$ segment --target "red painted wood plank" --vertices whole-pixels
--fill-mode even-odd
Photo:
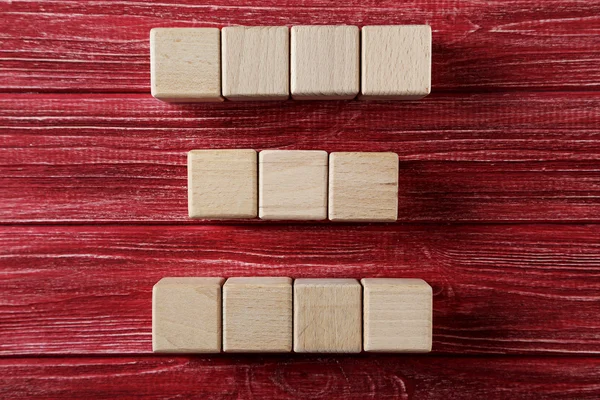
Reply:
[[[2,295],[0,299],[0,354],[7,356],[61,354],[102,354],[149,353],[151,349],[151,286],[164,276],[220,276],[365,277],[419,277],[427,280],[434,287],[434,353],[461,354],[600,354],[600,321],[595,316],[600,315],[600,225],[461,225],[441,226],[280,224],[247,226],[88,226],[4,227],[0,229],[0,269],[2,273]]]
[[[309,149],[398,152],[401,160],[400,197],[400,221],[598,221],[600,214],[600,144],[597,137],[600,120],[600,97],[594,92],[460,95],[436,95],[417,103],[393,103],[291,102],[267,105],[263,103],[171,106],[142,95],[0,95],[0,187],[0,221],[5,222],[187,222],[185,153],[192,148],[256,148]]]
[[[399,2],[395,1],[351,0],[342,4],[318,0],[308,0],[298,4],[260,0],[238,3],[222,0],[203,2],[164,0],[158,3],[150,1],[50,1],[38,2],[14,0],[0,4],[0,18],[3,22],[0,45],[0,91],[149,92],[148,31],[155,26],[221,26],[235,24],[257,25],[328,24],[387,24],[430,23],[434,31],[433,91],[441,91],[556,90],[580,88],[600,89],[600,61],[597,50],[600,46],[599,23],[600,3],[593,1],[563,0],[558,3],[533,0],[512,0],[492,2],[473,0],[432,0]]]
[[[459,358],[416,356],[366,355],[342,357],[328,356],[274,355],[270,356],[155,357],[63,358],[31,359],[0,359],[0,396],[13,399],[52,398],[83,398],[106,399],[140,397],[148,399],[191,398],[364,399],[368,398],[421,399],[581,399],[597,399],[600,395],[600,358],[470,357]]]

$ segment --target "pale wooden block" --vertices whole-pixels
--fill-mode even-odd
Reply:
[[[152,326],[153,352],[178,353],[217,353],[221,351],[221,286],[224,280],[223,278],[208,278],[183,277],[179,278],[162,278],[153,288],[153,309]]]
[[[296,279],[294,283],[294,351],[302,353],[310,352],[323,353],[359,353],[362,348],[362,326],[361,322],[362,306],[361,302],[362,288],[358,281],[354,279]]]
[[[335,152],[330,154],[329,165],[329,219],[333,221],[354,221],[391,222],[397,220],[398,206],[398,174],[399,164],[397,154],[389,152]]]
[[[169,102],[213,102],[222,101],[220,71],[221,60],[220,53],[220,31],[216,28],[153,28],[150,33],[151,83],[151,91],[153,96],[161,100]]]
[[[306,151],[266,150],[259,153],[259,218],[267,220],[279,219],[290,220],[322,220],[327,218],[327,197],[328,155],[326,151]]]
[[[255,218],[257,214],[257,154],[255,150],[243,149],[239,150],[193,150],[188,153],[188,201],[189,217],[194,218],[214,219],[235,218]]]
[[[284,277],[249,277],[247,278],[229,278],[223,287],[223,351],[228,352],[290,352],[292,348],[292,279]]]
[[[432,345],[432,288],[424,280],[417,279],[366,278],[361,280],[364,290],[364,350],[372,352],[408,352],[415,353],[430,352]]]
[[[222,28],[222,71],[223,95],[230,100],[286,100],[289,96],[289,28],[284,26],[264,27],[251,27],[237,26]]]
[[[366,26],[362,28],[361,59],[361,92],[360,99],[367,100],[414,100],[419,99],[429,94],[431,90],[431,28],[427,25],[407,25],[405,26]]]
[[[338,26],[324,26],[293,26],[291,30],[291,91],[293,99],[304,100],[331,100],[352,99],[356,97],[359,91],[359,27],[342,25]]]

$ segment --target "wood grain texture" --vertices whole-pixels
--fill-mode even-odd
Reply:
[[[153,286],[152,313],[152,327],[153,351],[161,353],[217,353],[221,352],[222,334],[222,292],[221,287],[225,280],[217,277],[165,277]]]
[[[329,277],[421,277],[433,286],[434,311],[433,348],[434,353],[473,354],[561,354],[600,355],[599,321],[590,315],[597,315],[600,305],[600,225],[553,224],[549,225],[341,225],[271,224],[249,226],[26,226],[0,227],[0,269],[3,273],[0,313],[0,354],[7,356],[53,354],[148,354],[151,350],[151,287],[164,276],[289,276],[294,278]]]
[[[400,279],[394,278],[363,278],[361,282],[363,289],[363,327],[364,350],[374,352],[396,352],[417,353],[430,352],[432,347],[432,287],[421,279],[409,278]]]
[[[0,359],[0,396],[15,399],[58,398],[66,397],[104,399],[142,397],[150,399],[179,398],[184,393],[186,397],[199,398],[354,399],[359,400],[380,398],[449,400],[474,398],[497,399],[563,399],[594,400],[600,396],[600,358],[498,357],[452,357],[372,355],[334,357],[293,355],[193,357],[137,357]]]
[[[249,25],[347,24],[364,25],[403,24],[428,24],[432,26],[434,40],[433,91],[497,91],[530,89],[539,90],[572,90],[576,88],[600,89],[600,71],[597,50],[600,40],[597,30],[600,12],[600,4],[594,1],[561,0],[558,8],[555,3],[536,0],[511,0],[499,2],[482,2],[478,0],[427,0],[406,3],[387,0],[382,2],[352,0],[341,6],[320,0],[308,0],[298,4],[277,4],[267,0],[255,0],[250,4],[233,4],[224,0],[215,0],[201,4],[180,0],[115,2],[108,0],[89,2],[61,0],[41,2],[15,0],[0,3],[0,11],[3,24],[0,59],[0,91],[149,92],[150,82],[148,48],[148,33],[152,27],[218,27],[236,24]]]
[[[292,151],[266,150],[259,153],[259,218],[264,219],[293,220],[323,220],[327,218],[328,153],[320,150]]]
[[[256,352],[260,353],[285,352],[292,352],[292,279],[285,277],[234,277],[228,279],[223,288],[223,351],[228,352]]]
[[[366,26],[361,29],[361,77],[360,100],[418,100],[428,95],[431,90],[431,48],[432,44],[431,33],[431,27],[427,25],[409,25],[389,26]]]
[[[293,306],[294,310],[293,325],[293,340],[294,352],[301,353],[358,353],[362,351],[362,287],[356,279],[340,278],[302,278],[294,280],[294,293]]]
[[[223,27],[222,32],[222,71],[223,95],[230,100],[286,100],[289,96],[290,66],[289,28],[285,26],[273,27],[237,27]]]
[[[154,97],[167,102],[218,102],[224,100],[221,96],[221,72],[220,30],[215,28],[153,28],[150,33],[151,92]]]
[[[193,105],[173,105],[160,102],[146,95],[0,95],[0,172],[0,218],[1,222],[80,222],[187,222],[185,152],[195,148],[320,149],[327,151],[394,151],[400,157],[399,221],[459,221],[600,221],[600,143],[597,139],[597,127],[600,123],[600,98],[597,93],[579,92],[566,94],[544,93],[432,95],[419,102],[340,102],[228,103]]]
[[[359,53],[360,45],[359,30],[357,26],[347,25],[305,25],[291,27],[290,56],[290,89],[293,100],[348,100],[353,99],[358,95],[360,83],[360,62]]]

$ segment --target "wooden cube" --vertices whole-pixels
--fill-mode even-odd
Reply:
[[[267,150],[259,152],[259,215],[261,219],[306,220],[322,220],[327,218],[327,196],[328,154],[324,151],[302,151]]]
[[[161,100],[169,102],[207,102],[222,101],[220,71],[221,60],[220,53],[220,31],[216,28],[153,28],[150,33],[151,85],[151,91],[153,96]]]
[[[293,98],[299,100],[317,100],[352,99],[356,97],[359,91],[359,29],[355,26],[324,26],[294,26],[291,30],[291,90]]]
[[[308,352],[323,353],[359,353],[362,348],[362,325],[361,321],[362,311],[361,299],[362,295],[362,286],[354,279],[296,279],[294,283],[294,351],[302,353]]]
[[[431,90],[431,28],[427,25],[408,25],[406,26],[366,26],[362,28],[361,59],[361,92],[360,99],[367,100],[414,100],[419,99],[429,94]]]
[[[257,214],[257,154],[255,150],[193,150],[188,153],[188,201],[189,217],[194,218],[214,219],[235,218],[255,218]]]
[[[292,348],[292,279],[283,277],[250,277],[248,278],[229,278],[223,288],[223,351],[228,352],[290,352]]]
[[[262,27],[252,27],[237,26],[222,28],[222,71],[223,95],[230,100],[286,100],[289,96],[289,28],[284,26]]]
[[[391,222],[397,220],[398,206],[398,172],[399,164],[397,154],[389,152],[374,153],[364,152],[335,152],[330,154],[329,165],[329,219],[333,221],[354,221]]]
[[[424,280],[416,279],[366,278],[361,281],[364,288],[364,350],[372,352],[410,352],[415,353],[430,352],[432,345],[432,288]]]
[[[162,278],[153,288],[153,309],[152,326],[153,352],[178,353],[217,353],[221,351],[221,286],[224,280],[223,278]]]

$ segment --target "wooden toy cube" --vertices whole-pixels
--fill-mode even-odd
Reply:
[[[291,91],[293,99],[304,100],[354,99],[359,91],[359,29],[355,26],[324,26],[294,26],[291,30]]]
[[[327,218],[327,196],[328,154],[324,151],[302,151],[267,150],[259,152],[259,216],[263,219],[312,220],[322,220]]]
[[[257,154],[255,150],[193,150],[188,153],[188,201],[189,217],[194,218],[214,219],[233,218],[255,218],[257,214]]]
[[[359,353],[362,348],[362,327],[361,321],[362,307],[361,303],[362,287],[356,279],[296,279],[294,283],[294,351],[303,353],[307,352],[326,353]]]
[[[169,102],[207,102],[222,101],[220,71],[221,60],[220,53],[220,31],[216,28],[153,28],[150,33],[151,83],[151,91],[153,96],[161,100]]]
[[[152,323],[153,351],[169,353],[217,353],[221,351],[221,286],[224,280],[223,278],[200,278],[190,277],[174,278],[162,278],[153,288],[153,314]]]
[[[359,152],[335,152],[330,154],[329,165],[329,219],[333,221],[356,221],[391,222],[397,220],[398,204],[398,170],[399,166],[397,154],[384,152],[379,153]]]
[[[366,100],[414,100],[419,99],[429,94],[431,89],[431,28],[427,25],[408,25],[406,26],[366,26],[362,28],[361,59],[361,93],[360,98]]]
[[[222,28],[222,71],[223,95],[230,100],[286,100],[289,96],[289,30],[286,26],[263,27],[250,27],[237,26]]]
[[[228,352],[290,352],[292,348],[292,279],[283,277],[250,277],[248,278],[229,278],[223,288],[223,351]]]
[[[432,345],[432,289],[425,281],[418,279],[366,278],[361,281],[364,288],[364,350],[372,352],[411,352],[415,353],[430,352]]]

